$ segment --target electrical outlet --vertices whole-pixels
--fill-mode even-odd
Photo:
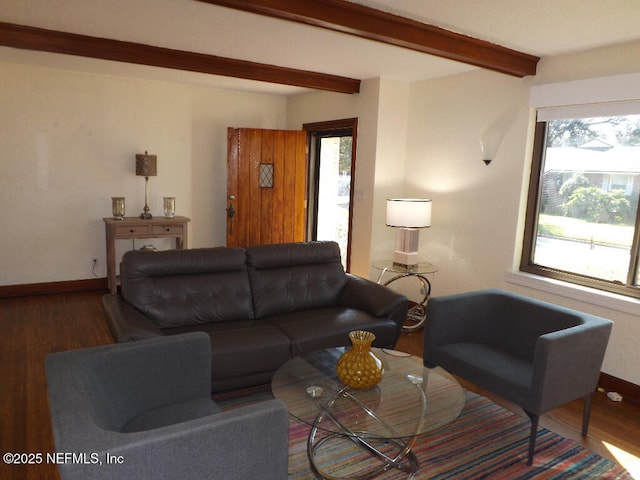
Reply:
[[[98,259],[97,258],[93,258],[92,261],[92,273],[94,277],[97,277],[96,268],[98,263]]]

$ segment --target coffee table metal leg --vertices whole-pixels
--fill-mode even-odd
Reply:
[[[408,479],[413,479],[419,467],[419,462],[412,450],[418,438],[417,434],[404,440],[400,438],[380,439],[379,442],[384,445],[391,445],[398,450],[392,457],[373,444],[372,439],[367,437],[367,432],[354,432],[345,425],[332,413],[331,408],[339,397],[347,398],[381,425],[392,431],[390,427],[357,399],[349,393],[347,387],[338,391],[326,405],[318,398],[320,412],[316,418],[308,437],[307,446],[307,454],[311,469],[317,478],[327,480],[342,480],[346,479],[367,480],[393,468],[408,473]],[[316,461],[316,453],[324,444],[333,439],[348,439],[360,448],[381,461],[381,466],[361,475],[345,477],[334,476],[325,471],[321,470]],[[341,429],[340,433],[329,433],[324,437],[317,439],[318,432],[323,430],[319,425],[326,417]],[[422,413],[419,417],[423,419],[426,411],[426,398],[421,387],[422,379],[418,377],[408,376],[409,380],[416,386],[421,396]],[[421,430],[422,420],[417,427],[416,432]]]
[[[357,438],[350,435],[344,435],[336,433],[331,433],[324,437],[316,441],[317,428],[313,427],[308,439],[307,446],[307,454],[312,471],[317,479],[330,480],[344,480],[348,479],[363,480],[373,479],[380,474],[393,469],[399,470],[408,474],[407,479],[413,479],[419,467],[419,462],[416,456],[405,443],[399,440],[385,440],[385,443],[392,444],[399,449],[398,454],[393,458],[369,444],[365,448],[363,443],[359,442]],[[347,439],[353,442],[382,461],[381,466],[370,471],[364,474],[344,476],[334,476],[323,470],[316,464],[316,452],[327,442],[336,438]]]

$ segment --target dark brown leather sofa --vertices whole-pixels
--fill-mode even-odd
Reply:
[[[194,331],[209,333],[212,349],[212,390],[219,391],[269,382],[276,369],[293,356],[316,349],[349,345],[348,332],[361,329],[371,331],[377,336],[373,346],[393,348],[398,340],[407,311],[407,298],[366,279],[345,273],[341,264],[339,246],[334,242],[307,242],[249,247],[245,249],[224,247],[156,252],[131,251],[124,255],[121,264],[121,294],[104,296],[103,303],[108,323],[115,341],[120,342],[133,341]]]

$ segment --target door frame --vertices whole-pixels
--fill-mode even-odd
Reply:
[[[308,161],[308,192],[307,196],[309,200],[313,200],[313,205],[308,205],[307,214],[307,230],[309,238],[311,238],[312,228],[317,221],[317,182],[313,180],[312,176],[316,174],[316,166],[319,161],[317,154],[316,137],[319,138],[326,136],[332,132],[340,132],[346,130],[351,130],[352,141],[351,164],[351,179],[349,197],[349,214],[347,248],[346,257],[346,271],[350,272],[353,214],[356,171],[356,158],[357,144],[358,118],[348,118],[330,121],[307,123],[303,124],[303,130],[307,132],[308,136],[307,142],[309,154]]]

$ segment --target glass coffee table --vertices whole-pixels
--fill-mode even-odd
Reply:
[[[317,478],[332,480],[349,478],[368,479],[392,469],[397,469],[407,474],[407,478],[413,478],[419,467],[419,463],[412,449],[419,436],[437,429],[455,420],[465,405],[466,397],[462,388],[454,378],[441,368],[428,369],[423,366],[422,359],[397,351],[372,348],[373,352],[383,361],[384,376],[377,386],[367,389],[355,389],[344,386],[335,373],[336,362],[346,349],[341,347],[316,351],[291,359],[279,368],[272,380],[272,394],[287,405],[290,415],[311,427],[307,442],[307,454],[312,471]]]

